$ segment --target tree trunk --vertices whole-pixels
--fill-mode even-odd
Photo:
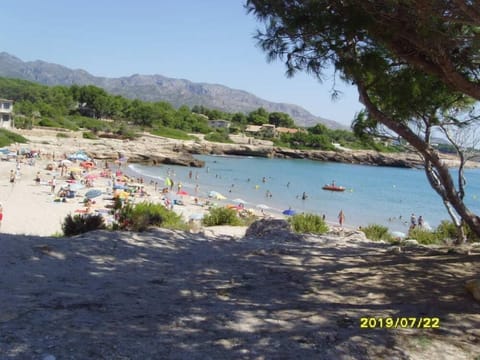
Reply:
[[[459,226],[456,226],[457,234],[457,238],[455,243],[456,245],[460,245],[465,244],[467,239],[465,233],[462,222]]]

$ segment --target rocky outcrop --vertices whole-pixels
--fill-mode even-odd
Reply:
[[[286,221],[282,219],[260,219],[251,224],[246,231],[245,237],[250,238],[268,239],[269,240],[275,239],[275,241],[300,241],[302,236],[293,232],[290,224]]]
[[[300,150],[277,147],[266,144],[224,143],[215,143],[201,140],[191,141],[183,141],[164,138],[145,133],[139,138],[135,140],[103,139],[93,140],[81,139],[81,133],[68,133],[68,138],[56,137],[57,132],[43,129],[34,130],[17,130],[17,132],[28,138],[33,143],[39,143],[38,148],[47,149],[52,152],[57,151],[59,147],[73,151],[83,149],[92,157],[102,160],[116,161],[120,154],[128,158],[130,162],[152,164],[167,164],[198,167],[204,166],[204,162],[192,156],[197,154],[212,155],[229,155],[292,159],[307,159],[319,161],[406,168],[423,168],[423,163],[420,157],[415,153],[384,153],[368,150],[343,150],[333,151],[311,150]],[[449,166],[456,166],[458,161],[453,157],[449,158],[445,156],[444,161],[448,162]],[[468,167],[479,167],[479,162],[469,162]]]
[[[423,167],[423,163],[419,156],[414,153],[381,153],[374,151],[363,150],[347,151],[343,150],[335,151],[309,150],[298,150],[271,146],[263,145],[229,144],[203,142],[201,143],[185,143],[182,147],[183,150],[194,154],[205,154],[251,156],[271,158],[298,159],[307,159],[319,161],[338,162],[342,163],[372,165],[393,167],[412,168]]]

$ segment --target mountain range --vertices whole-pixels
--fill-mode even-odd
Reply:
[[[145,75],[135,74],[130,76],[115,78],[101,77],[95,76],[82,69],[71,69],[64,66],[39,60],[26,62],[6,52],[0,52],[0,76],[4,77],[22,79],[46,85],[94,85],[104,89],[109,93],[123,96],[128,98],[149,101],[166,101],[177,107],[184,105],[192,106],[199,105],[232,113],[237,112],[247,113],[262,107],[271,112],[283,112],[289,114],[298,126],[308,127],[320,123],[335,129],[346,129],[345,126],[335,121],[315,116],[300,106],[292,104],[270,102],[245,91],[233,89],[222,85],[205,83],[197,83],[182,79],[169,78],[161,75]]]

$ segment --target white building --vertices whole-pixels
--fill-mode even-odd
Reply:
[[[0,127],[3,128],[12,128],[13,126],[13,100],[1,99],[0,100]]]

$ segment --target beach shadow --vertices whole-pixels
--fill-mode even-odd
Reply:
[[[264,358],[269,359],[346,358],[367,359],[374,357],[406,359],[411,355],[405,348],[412,337],[427,336],[429,341],[454,341],[468,330],[480,328],[479,306],[462,288],[465,277],[474,277],[480,255],[460,255],[432,254],[418,250],[396,255],[382,251],[386,246],[367,242],[356,247],[306,241],[284,241],[223,237],[212,238],[197,234],[157,229],[143,234],[100,231],[70,238],[33,237],[1,234],[0,239],[0,275],[2,312],[0,316],[0,353],[11,359],[31,358],[35,354],[52,354],[58,358],[100,358],[237,359]],[[360,317],[440,317],[440,329],[360,329]]]

